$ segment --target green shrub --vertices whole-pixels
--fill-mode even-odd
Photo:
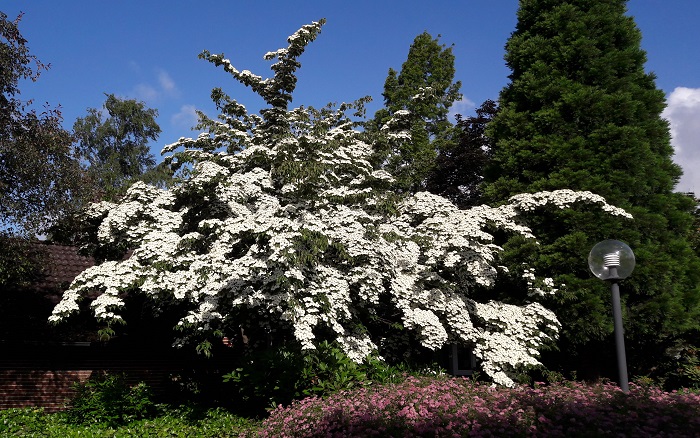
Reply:
[[[233,408],[241,414],[261,416],[265,411],[281,405],[287,405],[294,400],[310,396],[325,396],[344,390],[375,384],[397,383],[403,380],[410,374],[424,374],[426,370],[414,371],[407,365],[390,365],[372,355],[362,365],[352,361],[337,344],[323,341],[313,351],[301,352],[284,347],[275,349],[271,349],[248,356],[235,370],[223,376],[224,380],[232,385],[235,399],[241,403]]]
[[[684,348],[679,349],[672,361],[669,361],[671,365],[665,381],[666,387],[670,389],[684,388],[697,390],[700,389],[700,350],[694,346],[685,344]]]
[[[66,413],[45,414],[42,409],[33,408],[17,409],[0,410],[0,438],[11,437],[64,438],[120,438],[143,437],[194,438],[208,437],[217,438],[230,438],[242,436],[255,436],[260,423],[245,418],[237,417],[221,409],[216,409],[197,413],[192,419],[188,408],[170,408],[161,416],[150,419],[137,420],[125,425],[117,426],[110,426],[104,423],[96,424],[71,424]]]
[[[241,414],[254,416],[264,414],[266,408],[288,403],[295,398],[295,388],[303,366],[303,360],[301,354],[284,347],[272,348],[245,356],[236,369],[223,376],[223,380],[231,385],[231,399],[237,403],[231,407]]]
[[[696,346],[697,342],[677,341],[664,352],[663,357],[658,359],[658,364],[648,376],[642,378],[652,380],[654,385],[662,386],[666,391],[679,390],[700,390],[700,347]],[[700,332],[696,332],[696,338],[700,336]],[[636,380],[640,380],[640,376],[635,376]]]
[[[142,382],[132,386],[128,385],[124,376],[106,374],[96,378],[92,378],[84,383],[76,384],[77,394],[71,399],[70,408],[66,414],[68,421],[74,424],[81,424],[100,423],[112,427],[147,418],[151,418],[157,414],[157,406],[152,400],[152,393],[146,384]]]
[[[303,367],[300,377],[296,383],[296,396],[322,396],[356,387],[365,384],[368,380],[365,367],[351,360],[337,345],[324,341],[318,345],[316,349],[303,356]]]
[[[375,360],[368,364],[358,364],[349,359],[337,345],[323,341],[319,344],[315,350],[302,353],[285,347],[267,350],[250,356],[235,370],[223,376],[225,382],[232,383],[242,404],[237,408],[242,412],[251,415],[261,415],[265,410],[288,404],[293,400],[309,396],[323,396],[342,390],[349,389],[369,383],[368,370],[378,376],[382,375],[380,361]]]

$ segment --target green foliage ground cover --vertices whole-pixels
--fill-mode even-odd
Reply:
[[[104,423],[86,424],[77,424],[71,423],[66,413],[45,414],[41,409],[29,408],[25,409],[12,409],[0,411],[0,437],[27,437],[60,438],[87,437],[95,438],[110,437],[183,437],[237,437],[247,432],[254,433],[258,426],[256,421],[236,416],[223,410],[210,410],[194,416],[192,410],[171,408],[157,417],[133,421],[120,426],[110,426]]]

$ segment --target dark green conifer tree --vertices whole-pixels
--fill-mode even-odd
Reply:
[[[625,241],[636,252],[637,266],[631,277],[621,284],[630,375],[653,374],[681,344],[696,342],[700,320],[700,260],[690,244],[695,203],[691,197],[673,191],[682,171],[673,162],[668,123],[660,116],[665,104],[664,93],[656,88],[654,75],[644,71],[645,53],[641,48],[641,33],[630,16],[626,15],[626,0],[520,0],[517,28],[507,43],[505,60],[512,71],[509,84],[500,92],[500,110],[488,130],[496,149],[487,174],[486,198],[492,202],[503,201],[513,194],[565,188],[592,191],[633,214],[635,220],[616,219],[590,211],[557,211],[537,220],[534,233],[542,238],[539,248],[511,240],[507,245],[511,257],[533,256],[541,273],[547,272],[567,287],[551,303],[564,326],[557,353],[548,358],[547,366],[575,372],[582,377],[600,373],[615,376],[615,367],[609,287],[589,274],[586,257],[595,242],[610,238]]]
[[[425,189],[427,179],[435,165],[435,160],[440,150],[453,147],[454,142],[454,126],[448,119],[448,112],[453,103],[461,97],[459,90],[461,85],[460,81],[454,82],[455,69],[452,48],[443,46],[426,31],[415,38],[400,72],[390,69],[385,84],[383,93],[385,108],[378,111],[368,126],[369,132],[381,130],[393,113],[403,110],[409,112],[406,129],[411,135],[411,141],[401,143],[399,150],[392,150],[390,143],[380,143],[377,152],[377,162],[382,164],[396,179],[396,190],[413,192]]]

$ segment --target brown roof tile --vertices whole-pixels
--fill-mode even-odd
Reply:
[[[37,286],[43,288],[61,288],[72,282],[76,276],[86,269],[96,264],[93,258],[80,255],[77,247],[47,244],[36,244],[39,249],[44,251],[46,256],[45,276]]]

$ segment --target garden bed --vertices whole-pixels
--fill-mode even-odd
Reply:
[[[399,384],[370,385],[321,397],[310,397],[274,409],[265,420],[247,419],[222,410],[199,411],[185,408],[163,408],[155,418],[137,420],[118,426],[99,424],[71,424],[68,413],[46,414],[38,409],[13,409],[0,412],[0,436],[84,437],[296,437],[456,437],[479,436],[542,437],[700,437],[700,393],[688,391],[665,392],[655,387],[631,384],[630,394],[624,394],[615,385],[607,383],[587,384],[571,382],[510,388],[497,387],[463,378],[442,377],[409,377]]]

